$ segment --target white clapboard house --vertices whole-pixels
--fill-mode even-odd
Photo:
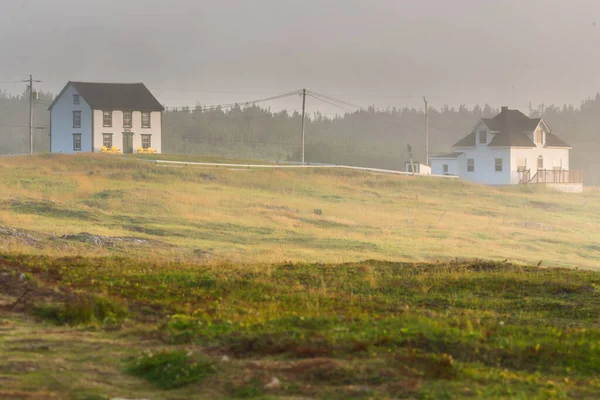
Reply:
[[[124,153],[133,153],[141,149],[153,149],[157,152],[161,152],[162,118],[163,107],[143,83],[94,83],[69,81],[49,108],[51,116],[50,127],[51,152],[58,153],[99,152],[103,147],[110,148],[117,148]]]
[[[566,184],[578,186],[567,191],[577,191],[582,184],[582,171],[572,171],[569,167],[570,146],[553,132],[542,118],[530,118],[518,110],[510,110],[506,107],[502,107],[501,113],[492,118],[483,118],[478,122],[470,133],[454,145],[451,153],[431,157],[432,174],[454,175],[469,181],[491,185],[527,184],[532,183],[557,184]]]

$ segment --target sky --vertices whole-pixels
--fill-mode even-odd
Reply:
[[[58,93],[68,80],[119,82],[144,82],[161,102],[168,106],[241,102],[305,88],[360,105],[423,107],[422,97],[426,95],[432,107],[484,104],[526,109],[529,104],[579,104],[583,99],[594,96],[600,89],[600,0],[306,0],[302,1],[276,0],[100,0],[0,0],[0,87],[14,93],[22,93],[25,84],[16,82],[29,76],[42,80],[37,89]],[[326,115],[343,111],[309,97],[308,111],[322,110]],[[274,108],[300,109],[302,99],[295,97],[270,104]]]

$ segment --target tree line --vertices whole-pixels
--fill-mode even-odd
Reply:
[[[163,119],[163,153],[208,155],[283,161],[299,161],[301,156],[301,116],[298,112],[276,111],[256,105],[206,109],[202,106],[165,111]],[[319,113],[307,115],[305,130],[305,157],[307,162],[341,164],[392,169],[404,169],[404,164],[408,159],[407,144],[411,144],[414,159],[425,161],[424,110],[413,108],[398,108],[378,109],[371,107],[328,118]],[[533,117],[543,117],[555,133],[572,145],[571,169],[583,169],[586,184],[600,185],[600,177],[595,171],[600,165],[600,141],[595,139],[600,123],[600,94],[595,97],[584,100],[578,107],[545,105],[522,111]],[[500,110],[487,105],[470,108],[464,106],[435,108],[429,109],[430,154],[434,155],[450,151],[453,144],[472,130],[477,120],[495,116]],[[0,91],[0,154],[21,154],[28,152],[28,93],[16,96]],[[40,93],[34,112],[34,125],[44,128],[35,131],[34,149],[38,152],[49,151],[49,114],[47,109],[53,97],[51,93]]]

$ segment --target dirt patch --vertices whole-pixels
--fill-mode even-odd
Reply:
[[[556,228],[552,226],[543,224],[538,222],[528,221],[521,221],[511,223],[525,229],[533,229],[545,231],[554,231]]]
[[[315,359],[310,359],[295,361],[255,361],[248,363],[254,368],[262,370],[287,372],[294,373],[301,373],[317,368],[339,368],[339,362],[330,358],[313,358]]]
[[[297,209],[291,208],[287,206],[281,205],[265,205],[264,208],[274,211],[280,211],[294,213],[299,213],[301,212]]]
[[[39,369],[39,365],[37,363],[29,361],[9,361],[4,364],[0,365],[0,373],[6,373],[11,374],[37,371]]]
[[[152,243],[150,241],[145,239],[132,237],[111,237],[107,236],[95,235],[86,232],[82,232],[77,234],[69,234],[61,236],[60,238],[71,241],[75,241],[84,243],[91,244],[98,247],[115,247],[119,243],[129,243],[143,245],[148,245]]]
[[[30,246],[35,246],[39,245],[39,241],[28,233],[21,231],[15,228],[0,225],[0,236],[9,237],[19,238],[22,242]]]
[[[36,392],[18,391],[8,390],[8,391],[0,389],[0,399],[16,399],[21,400],[25,399],[40,400],[59,399],[60,397],[56,393],[46,392]]]

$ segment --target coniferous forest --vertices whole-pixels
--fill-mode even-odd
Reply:
[[[275,111],[256,105],[224,108],[185,108],[166,111],[163,118],[163,152],[170,153],[208,155],[283,161],[300,161],[301,117],[299,112]],[[393,108],[382,110],[371,107],[363,110],[347,111],[335,117],[327,117],[317,113],[307,115],[305,157],[308,162],[341,164],[379,168],[404,169],[404,162],[408,159],[407,144],[411,145],[414,159],[423,161],[425,157],[425,115],[423,109],[409,108]],[[543,117],[554,132],[574,147],[571,154],[571,169],[583,169],[586,185],[600,185],[600,175],[595,172],[600,168],[600,142],[597,137],[600,126],[600,94],[592,99],[586,99],[578,106],[540,106],[521,111],[533,117]],[[499,110],[486,105],[469,108],[464,106],[429,109],[430,155],[451,151],[451,145],[471,131],[477,120],[483,117],[493,117]],[[29,149],[28,127],[29,115],[28,94],[16,95],[0,92],[0,154],[25,154]],[[53,98],[53,94],[41,92],[34,108],[34,152],[47,152],[49,148],[49,114],[47,109]]]

